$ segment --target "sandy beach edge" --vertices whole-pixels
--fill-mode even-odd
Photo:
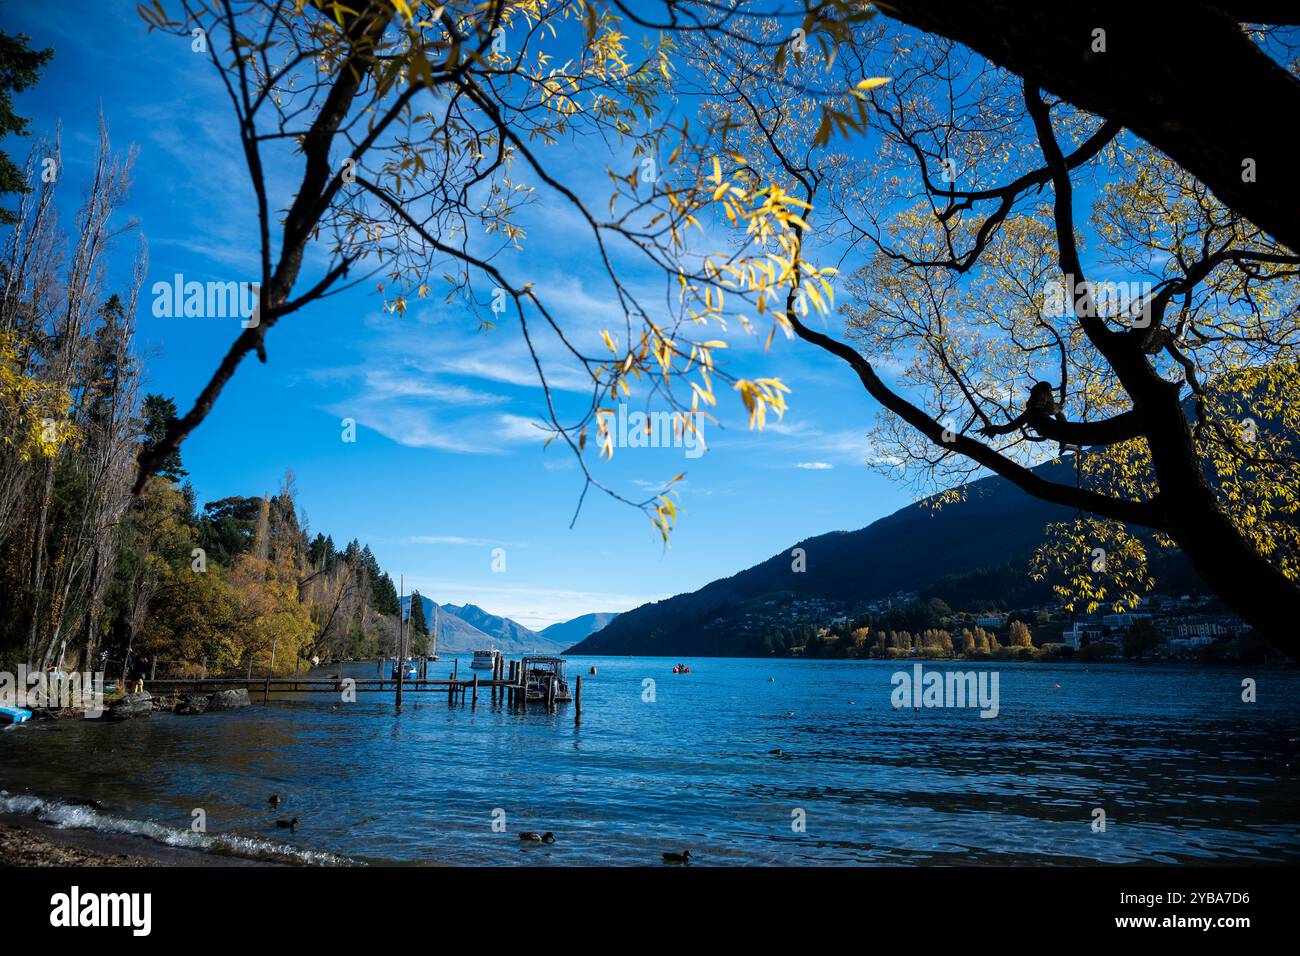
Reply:
[[[51,866],[96,867],[198,866],[207,867],[273,866],[278,864],[269,861],[253,860],[186,848],[166,846],[142,836],[104,832],[90,829],[52,826],[29,816],[0,813],[0,867],[47,867]]]

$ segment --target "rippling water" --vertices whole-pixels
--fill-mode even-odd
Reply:
[[[1000,665],[1000,714],[983,720],[975,710],[891,708],[891,674],[911,663],[695,660],[690,675],[672,675],[672,660],[573,657],[570,677],[596,663],[600,674],[585,677],[583,722],[575,726],[571,704],[523,715],[492,707],[484,693],[476,710],[447,704],[445,696],[411,694],[399,715],[389,695],[360,694],[356,704],[339,704],[328,694],[284,698],[237,712],[185,717],[162,714],[128,723],[65,721],[30,724],[0,732],[0,811],[35,813],[62,825],[93,826],[245,855],[332,854],[363,862],[530,864],[659,863],[663,851],[690,848],[697,863],[726,865],[1209,862],[1300,862],[1300,803],[1295,796],[1300,754],[1300,671],[1116,665]],[[523,844],[520,830],[554,831],[556,845]],[[194,807],[206,811],[208,839],[188,833]],[[1242,703],[1241,680],[1258,680],[1258,702]],[[275,828],[275,817],[298,816],[295,834]],[[374,676],[372,664],[342,668],[343,675]],[[1107,812],[1106,832],[1093,832],[1093,809]],[[494,811],[505,811],[506,832],[493,831]],[[655,680],[653,703],[642,700],[645,678]],[[272,792],[286,800],[277,813],[266,802]],[[806,832],[794,832],[800,810]]]

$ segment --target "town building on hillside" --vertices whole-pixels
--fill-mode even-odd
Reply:
[[[1077,651],[1085,644],[1104,639],[1108,629],[1100,622],[1091,618],[1084,618],[1073,621],[1070,627],[1063,630],[1061,643]]]
[[[1107,614],[1102,617],[1102,623],[1105,627],[1115,629],[1127,629],[1139,620],[1148,620],[1152,619],[1152,614],[1147,612],[1133,611]]]
[[[1172,641],[1183,642],[1193,646],[1213,643],[1218,639],[1241,636],[1249,630],[1249,625],[1239,617],[1227,615],[1218,616],[1200,615],[1182,617],[1164,618],[1156,622],[1156,627]]]

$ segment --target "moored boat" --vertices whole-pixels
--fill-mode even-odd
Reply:
[[[479,650],[474,651],[472,660],[470,666],[473,669],[493,669],[500,652],[494,648]]]
[[[547,700],[548,690],[553,681],[555,686],[554,701],[571,701],[572,696],[566,674],[567,661],[557,656],[533,656],[523,658],[521,665],[527,701]]]

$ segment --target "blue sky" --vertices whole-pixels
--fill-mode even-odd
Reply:
[[[269,333],[269,363],[245,362],[203,426],[184,444],[183,457],[201,501],[274,490],[291,467],[312,529],[369,543],[385,569],[439,602],[472,602],[536,628],[589,611],[620,611],[728,576],[812,534],[862,527],[910,501],[908,491],[868,469],[866,433],[877,409],[847,367],[807,345],[777,338],[770,352],[733,330],[730,368],[743,375],[778,374],[792,390],[786,419],[760,435],[749,432],[738,398],[722,394],[721,427],[707,428],[708,454],[689,461],[681,448],[621,449],[598,475],[633,496],[683,471],[680,524],[667,549],[643,514],[591,493],[574,528],[569,527],[583,484],[573,461],[531,424],[544,408],[516,326],[479,333],[476,321],[435,295],[400,319],[385,313],[372,288],[360,288],[295,313]],[[140,227],[118,240],[116,281],[124,283],[140,233],[147,239],[150,266],[137,331],[150,391],[165,393],[186,409],[238,331],[238,319],[156,318],[149,312],[148,286],[179,273],[196,280],[254,279],[257,253],[252,197],[228,104],[209,63],[181,39],[147,32],[130,3],[77,2],[58,8],[9,0],[0,6],[5,30],[30,34],[36,47],[53,46],[56,55],[37,87],[17,100],[36,135],[50,135],[62,124],[61,218],[70,226],[95,147],[97,114],[103,108],[115,148],[138,147],[134,184],[124,210]],[[594,336],[612,309],[608,285],[575,243],[572,213],[544,202],[529,213],[528,276],[581,333]],[[582,182],[603,178],[603,162],[556,152],[558,167]],[[289,160],[271,171],[272,182],[293,182],[300,168]],[[343,417],[358,421],[357,442],[341,441]],[[492,571],[492,549],[506,548],[506,571]],[[28,144],[10,138],[4,148],[20,160]]]

